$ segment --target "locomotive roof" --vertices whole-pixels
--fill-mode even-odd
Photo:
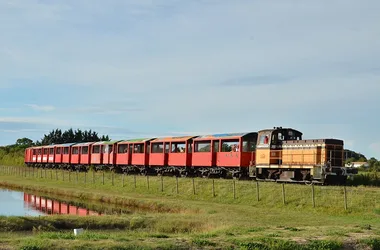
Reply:
[[[265,129],[258,131],[261,132],[271,132],[277,130],[291,130],[301,134],[303,134],[303,133],[295,129],[291,128],[276,127],[276,128],[269,129]]]
[[[205,135],[197,137],[195,140],[215,139],[221,139],[221,138],[225,139],[238,138],[248,135],[252,134],[256,134],[258,132],[241,132],[239,133],[225,133],[221,134]]]
[[[152,141],[152,143],[159,142],[166,142],[170,141],[171,142],[186,141],[190,139],[197,137],[195,136],[176,136],[174,137],[167,137],[157,138]]]
[[[111,141],[100,141],[93,144],[94,145],[109,145],[114,144],[118,142],[120,142],[120,140],[113,140]]]

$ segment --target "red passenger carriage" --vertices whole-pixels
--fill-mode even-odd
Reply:
[[[172,173],[176,173],[185,172],[186,168],[190,168],[192,163],[192,141],[195,136],[183,136],[181,137],[172,137],[158,138],[152,141],[151,142],[151,149],[149,161],[149,165],[152,167],[157,167],[158,172],[161,173],[168,172]],[[168,166],[168,168],[164,167]]]
[[[255,158],[255,151],[257,140],[257,132],[251,132],[249,133],[238,133],[220,134],[201,136],[194,139],[194,151],[192,155],[192,166],[197,168],[204,175],[220,175],[224,176],[229,172],[235,176],[243,172],[248,171],[249,164],[254,164]]]
[[[71,146],[75,144],[76,143],[68,143],[66,144],[59,144],[54,146],[55,151],[54,154],[54,166],[57,167],[62,166],[60,165],[66,166],[70,165],[71,156],[70,151],[71,153]]]
[[[76,144],[71,147],[71,157],[70,164],[73,166],[77,166],[79,169],[86,168],[91,164],[91,157],[90,159],[91,154],[90,153],[92,148],[91,148],[94,143],[95,142],[85,142],[87,143],[82,143]]]
[[[93,165],[106,166],[111,166],[116,163],[116,152],[115,148],[118,141],[104,141],[100,142],[97,142],[92,145],[91,160],[91,164]]]
[[[142,139],[134,139],[121,141],[117,143],[117,147],[116,164],[123,169],[127,169],[127,172],[133,172],[144,171],[149,163],[150,141],[155,138],[144,138]]]

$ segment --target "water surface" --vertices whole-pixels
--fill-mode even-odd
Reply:
[[[44,213],[35,209],[27,203],[24,202],[24,192],[16,191],[5,189],[0,188],[0,215],[7,216],[34,216],[43,215]]]

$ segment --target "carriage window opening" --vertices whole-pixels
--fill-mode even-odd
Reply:
[[[64,150],[63,154],[67,155],[68,153],[69,155],[69,147],[65,147]]]
[[[78,151],[79,153],[78,147],[74,147],[73,149],[72,147],[72,154],[78,154]]]
[[[219,152],[219,145],[220,145],[219,141],[214,141],[213,144],[214,149],[213,152]]]
[[[144,144],[135,144],[134,147],[133,152],[136,153],[144,153]]]
[[[183,142],[174,142],[176,143],[172,143],[171,152],[172,153],[184,153],[186,148],[186,144]]]
[[[82,147],[82,154],[88,154],[88,146],[84,146],[86,147]]]
[[[59,146],[56,150],[56,154],[61,154],[61,148]]]
[[[167,143],[165,145],[165,153],[169,153],[170,149],[170,145],[171,144]]]
[[[36,155],[36,153],[37,153],[35,149],[33,149],[33,153],[31,154]]]
[[[128,151],[128,144],[122,144],[118,146],[118,153],[120,154],[129,152]]]
[[[222,152],[236,152],[240,151],[239,144],[239,140],[237,139],[233,140],[222,140]]]
[[[243,138],[243,143],[242,148],[243,150],[241,151],[246,152],[254,152],[256,148],[256,146],[257,136],[248,136],[250,137]]]
[[[152,153],[163,153],[164,149],[164,147],[163,142],[161,143],[152,143]]]
[[[45,155],[48,154],[48,149],[45,148],[43,151],[44,156]]]
[[[93,145],[92,152],[92,153],[97,154],[101,153],[100,152],[100,146],[99,145],[95,145],[94,147]]]
[[[50,148],[49,151],[50,156],[51,155],[54,154],[54,148]]]
[[[38,155],[41,155],[42,151],[41,149],[38,149]]]
[[[211,141],[198,141],[200,142],[195,142],[194,148],[194,152],[210,152],[211,150]]]
[[[103,145],[103,153],[111,153],[113,150],[113,145]]]

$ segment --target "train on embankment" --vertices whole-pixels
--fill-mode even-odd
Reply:
[[[88,171],[91,166],[97,170],[106,169],[121,173],[148,175],[165,175],[182,176],[251,179],[269,181],[275,181],[330,184],[344,184],[349,176],[357,174],[357,169],[344,167],[344,141],[337,139],[303,139],[300,131],[290,128],[275,127],[255,132],[173,137],[133,139],[127,140],[75,143],[30,147],[25,150],[25,162],[29,167],[48,168],[56,168],[69,170]]]

